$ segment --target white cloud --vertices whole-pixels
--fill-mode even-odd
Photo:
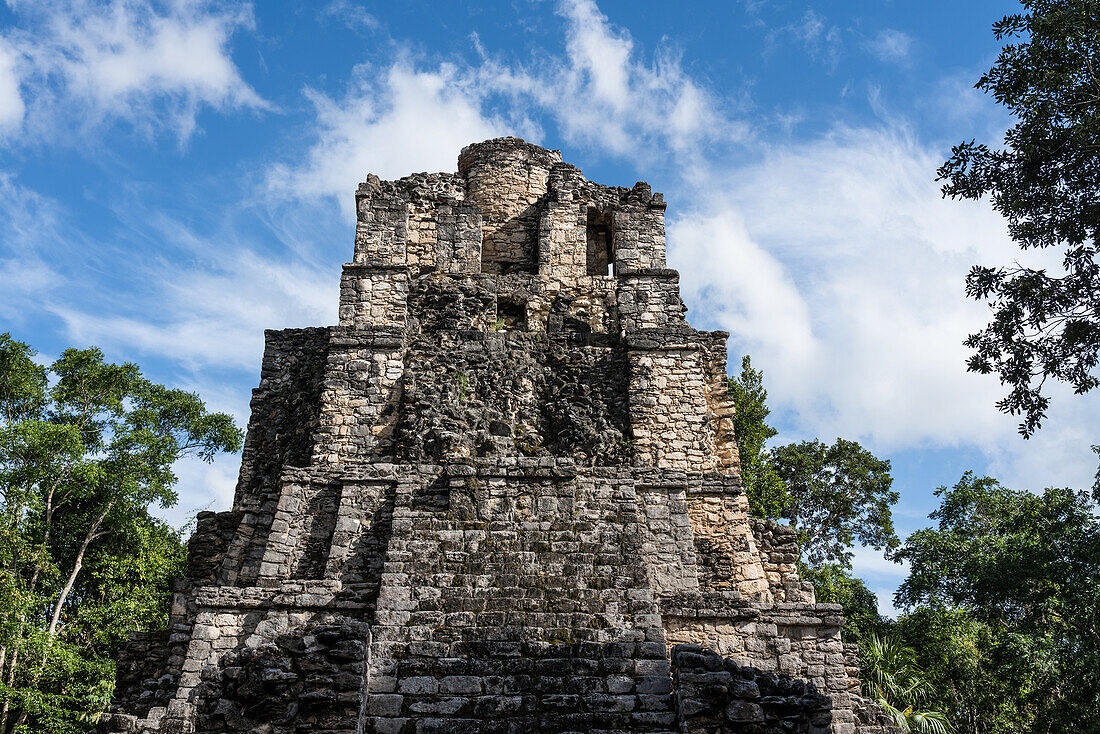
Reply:
[[[253,26],[249,6],[234,4],[215,6],[200,0],[178,0],[165,4],[144,0],[113,0],[104,4],[87,0],[71,0],[56,3],[10,2],[27,27],[7,32],[7,42],[26,58],[27,71],[22,79],[31,101],[28,118],[35,128],[28,132],[48,138],[60,129],[76,126],[87,128],[107,120],[122,119],[147,132],[167,127],[184,141],[194,132],[198,110],[205,105],[218,109],[266,109],[270,106],[244,81],[227,48],[234,31]]]
[[[830,25],[826,18],[820,15],[811,9],[807,9],[800,20],[781,29],[798,39],[811,57],[821,62],[831,69],[835,68],[841,56],[843,44],[840,29],[835,25]]]
[[[17,68],[17,57],[15,51],[0,37],[0,137],[19,127],[23,119],[25,107],[20,90],[20,78]]]
[[[380,25],[378,19],[361,6],[347,0],[332,0],[321,12],[321,16],[325,18],[333,18],[337,19],[350,29],[356,31],[377,29]]]
[[[1008,247],[1003,222],[987,208],[943,200],[933,179],[938,154],[917,144],[903,129],[838,129],[826,137],[773,149],[757,164],[715,174],[708,186],[728,193],[704,199],[698,209],[680,213],[670,226],[670,264],[681,269],[686,299],[735,333],[733,350],[752,354],[767,376],[773,406],[790,415],[802,432],[829,438],[839,435],[867,439],[881,450],[922,445],[972,443],[986,448],[1012,428],[992,407],[999,389],[995,381],[965,373],[963,339],[984,322],[985,308],[963,297],[963,280],[970,265]]]
[[[636,51],[630,33],[614,28],[592,0],[568,0],[559,4],[559,12],[566,20],[566,58],[539,71],[533,83],[541,92],[538,96],[548,113],[557,117],[568,139],[596,144],[618,155],[652,157],[657,149],[669,150],[681,156],[698,156],[700,147],[711,142],[741,142],[748,136],[747,125],[724,115],[720,101],[683,70],[678,52],[670,47],[659,48],[648,64]]]
[[[730,330],[733,354],[752,354],[756,367],[764,369],[770,404],[792,429],[785,439],[843,436],[863,441],[878,453],[925,447],[971,446],[982,450],[990,463],[987,469],[1010,486],[1037,490],[1050,485],[1090,487],[1097,462],[1088,447],[1100,436],[1100,395],[1076,396],[1055,385],[1051,415],[1037,437],[1025,442],[1016,433],[1017,418],[998,413],[994,404],[1005,392],[995,377],[966,372],[964,337],[985,325],[991,315],[986,305],[965,298],[963,283],[970,266],[1027,259],[1028,264],[1059,269],[1060,252],[1022,253],[1007,237],[1004,221],[984,203],[943,200],[933,174],[944,152],[916,141],[904,127],[887,124],[877,128],[839,128],[818,139],[778,146],[753,165],[715,170],[697,188],[697,207],[669,215],[669,264],[681,270],[684,300],[710,322]]]
[[[654,160],[672,153],[684,167],[699,167],[708,145],[744,141],[749,135],[747,125],[726,115],[721,102],[685,73],[673,48],[660,48],[650,63],[641,59],[628,32],[615,29],[591,0],[566,0],[557,7],[565,22],[565,54],[528,67],[507,63],[484,54],[477,65],[423,64],[405,50],[389,68],[356,67],[346,95],[338,100],[308,88],[305,93],[316,109],[316,138],[302,160],[285,162],[271,168],[268,178],[271,190],[306,198],[331,197],[339,201],[350,219],[353,189],[369,172],[390,179],[420,170],[453,170],[458,151],[466,144],[499,135],[517,134],[537,142],[543,133],[532,117],[541,115],[555,119],[565,139],[639,161]]]
[[[239,462],[230,456],[218,456],[211,464],[192,457],[178,461],[172,467],[178,478],[176,489],[179,495],[177,504],[169,508],[152,507],[153,513],[178,528],[192,519],[197,512],[206,510],[221,511],[230,509],[238,475]]]
[[[1048,386],[1052,400],[1051,409],[1043,427],[1031,439],[1025,440],[1019,436],[1009,437],[991,451],[991,462],[987,472],[1007,486],[1016,489],[1039,492],[1048,487],[1065,487],[1087,490],[1092,486],[1097,468],[1097,457],[1090,447],[1100,443],[1100,393],[1094,392],[1084,396],[1076,395],[1064,385]]]
[[[901,31],[894,29],[885,29],[877,34],[874,38],[867,40],[865,44],[867,50],[880,60],[893,63],[905,64],[910,60],[913,43],[912,37]]]
[[[246,249],[226,248],[218,258],[219,267],[186,269],[160,280],[152,293],[143,294],[139,303],[126,304],[128,310],[138,310],[145,300],[157,303],[156,309],[123,315],[57,305],[51,309],[63,320],[72,339],[130,353],[169,357],[191,370],[218,367],[254,372],[259,368],[264,328],[302,327],[336,322],[339,271],[334,267],[320,267],[296,258],[273,260]]]
[[[289,192],[302,197],[331,197],[340,203],[348,219],[353,217],[352,195],[358,182],[371,172],[383,178],[397,178],[415,171],[453,171],[459,149],[470,142],[505,134],[508,126],[481,111],[481,92],[472,88],[469,76],[450,65],[442,65],[433,71],[417,71],[409,60],[399,60],[376,79],[372,69],[358,67],[352,87],[342,100],[335,100],[311,89],[305,92],[316,108],[316,140],[307,153],[307,160],[298,166],[276,165],[268,175],[268,184],[273,192]]]

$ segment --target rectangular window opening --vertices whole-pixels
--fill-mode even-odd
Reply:
[[[522,302],[509,299],[498,299],[497,310],[498,322],[503,330],[514,331],[521,331],[526,330],[526,305]]]
[[[597,276],[609,276],[614,274],[613,229],[612,213],[608,211],[602,211],[590,206],[587,211],[587,274]]]

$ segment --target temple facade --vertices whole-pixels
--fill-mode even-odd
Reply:
[[[135,634],[119,661],[116,703],[100,727],[107,732],[407,733],[456,732],[784,732],[868,734],[896,731],[859,694],[855,647],[843,644],[840,606],[816,603],[812,586],[798,578],[793,530],[751,517],[742,487],[726,371],[726,333],[698,331],[687,323],[676,272],[665,265],[664,198],[642,182],[628,188],[593,184],[556,152],[506,137],[469,146],[460,153],[457,173],[419,174],[388,182],[369,175],[356,192],[357,223],[352,261],[343,266],[337,326],[269,331],[233,506],[229,512],[200,514],[185,579],[177,584],[169,631]]]

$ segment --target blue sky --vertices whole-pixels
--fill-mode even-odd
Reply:
[[[851,438],[893,461],[900,498],[895,519],[902,534],[921,526],[936,503],[931,491],[973,468],[1021,488],[1090,485],[1100,420],[1097,400],[1059,393],[1043,432],[1026,443],[992,405],[1002,392],[995,378],[966,374],[961,339],[984,323],[988,311],[963,297],[963,278],[972,263],[1006,263],[1018,258],[1000,219],[983,204],[942,201],[933,175],[954,142],[970,137],[995,143],[1010,120],[970,86],[997,56],[989,25],[1018,6],[1011,2],[823,2],[764,0],[718,3],[539,1],[245,3],[135,0],[8,1],[0,7],[0,327],[52,357],[68,345],[100,345],[111,359],[136,361],[156,380],[200,392],[212,407],[246,419],[262,348],[262,329],[334,323],[339,269],[352,251],[352,191],[369,171],[390,179],[415,171],[452,170],[462,144],[511,133],[561,151],[593,181],[625,185],[645,179],[669,199],[669,262],[678,269],[694,325],[731,330],[731,369],[746,352],[763,371],[781,440]],[[227,508],[238,460],[228,456],[211,465],[182,463],[179,506],[165,513],[176,522],[199,508]],[[857,554],[857,568],[885,603],[904,572],[871,551]]]

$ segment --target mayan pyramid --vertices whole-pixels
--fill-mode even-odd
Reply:
[[[354,257],[342,269],[338,326],[269,331],[233,505],[229,512],[199,514],[186,577],[176,585],[169,631],[135,634],[120,658],[115,704],[99,725],[104,732],[410,733],[449,732],[892,732],[859,695],[855,649],[842,643],[840,607],[815,603],[812,586],[798,579],[793,531],[749,517],[740,479],[726,371],[726,333],[697,331],[687,323],[676,272],[665,267],[664,198],[642,182],[630,188],[595,185],[554,151],[505,137],[463,149],[456,173],[416,174],[391,182],[370,175],[357,189]]]

